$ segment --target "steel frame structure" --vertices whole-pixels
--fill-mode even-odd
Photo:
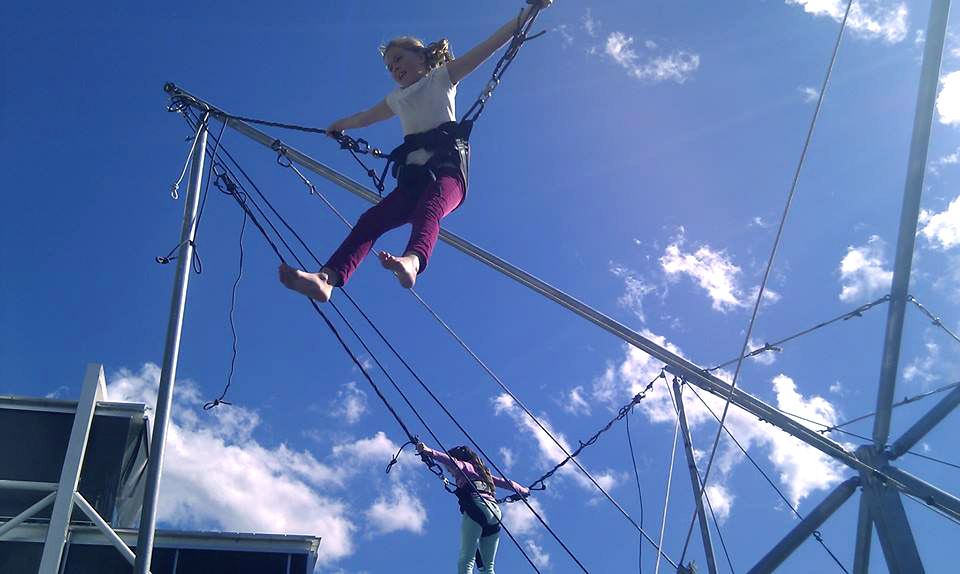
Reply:
[[[872,533],[875,528],[890,572],[896,574],[921,574],[925,571],[900,498],[901,493],[914,497],[960,521],[960,499],[889,463],[911,448],[960,404],[960,387],[951,392],[892,444],[888,442],[893,398],[922,189],[946,29],[950,0],[932,0],[917,99],[881,367],[873,443],[850,451],[757,398],[735,387],[566,293],[446,229],[441,231],[440,240],[556,303],[664,363],[667,371],[776,427],[852,468],[858,474],[842,483],[748,572],[755,574],[771,573],[859,488],[861,493],[853,573],[867,574]],[[163,91],[272,150],[282,150],[291,161],[373,204],[380,200],[376,192],[169,82]],[[187,276],[192,256],[192,218],[205,146],[197,142],[194,147],[190,182],[171,318],[160,390],[161,397],[171,396]],[[710,573],[716,572],[715,559],[704,514],[700,480],[695,464],[690,460],[689,431],[683,423],[688,462]],[[149,483],[138,549],[147,547],[153,527],[145,518],[153,515],[157,484]],[[158,409],[153,443],[161,455],[150,458],[158,478],[162,463],[163,433],[170,412]],[[149,566],[149,551],[139,553],[135,574],[145,574]],[[204,121],[196,138],[205,140]],[[678,398],[678,416],[685,422]],[[681,565],[681,573],[690,569]]]

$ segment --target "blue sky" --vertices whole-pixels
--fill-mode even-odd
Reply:
[[[470,198],[444,225],[705,367],[736,357],[836,34],[843,5],[839,0],[643,3],[558,1],[538,22],[551,33],[524,48],[474,132]],[[375,47],[394,36],[448,37],[461,54],[516,12],[517,2],[293,3],[269,10],[255,1],[147,7],[122,3],[3,5],[0,133],[8,216],[0,231],[0,394],[76,397],[86,362],[104,363],[112,398],[148,402],[155,393],[174,269],[152,261],[176,245],[183,205],[168,195],[189,150],[187,126],[166,107],[162,84],[170,80],[232,113],[320,127],[379,101],[392,87]],[[404,436],[307,304],[278,285],[273,254],[249,226],[236,312],[240,351],[229,406],[207,414],[198,407],[221,392],[230,362],[229,297],[237,266],[241,213],[225,197],[211,194],[198,236],[204,273],[191,279],[161,514],[163,527],[301,533],[322,535],[320,573],[412,572],[453,570],[458,544],[456,504],[411,455],[387,478],[382,469]],[[753,338],[760,346],[880,297],[889,287],[928,3],[873,0],[858,4],[837,63]],[[660,369],[654,360],[442,244],[417,289],[530,408],[571,445],[592,435]],[[557,457],[497,388],[390,277],[368,261],[348,288],[482,446],[519,482],[530,483]],[[741,388],[783,409],[833,423],[874,410],[886,309],[880,306],[860,318],[828,327],[744,366]],[[960,130],[960,46],[953,17],[942,71],[911,290],[954,331],[960,330]],[[631,526],[574,473],[562,472],[533,500],[591,573],[635,570],[638,538]],[[711,485],[735,571],[748,570],[795,522],[790,511],[745,459],[722,441]],[[734,409],[729,427],[799,510],[806,513],[851,472]],[[267,150],[228,130],[223,143],[322,257],[336,246],[345,230]],[[632,415],[647,530],[658,535],[675,421],[662,385]],[[908,309],[897,399],[960,380],[956,344],[914,309]],[[584,454],[583,463],[636,519],[640,508],[621,423]],[[939,540],[957,537],[956,526],[907,499],[905,504],[929,572],[944,571],[955,559]],[[546,572],[574,572],[577,568],[552,538],[515,504],[505,521]],[[677,460],[667,517],[665,550],[677,558],[693,508],[684,464]],[[465,440],[378,345],[375,350],[447,445]],[[821,528],[825,542],[851,568],[858,495]],[[325,137],[270,132],[360,181],[365,175]],[[960,492],[958,470],[909,456],[897,463],[953,493]],[[781,569],[787,573],[840,571],[817,544],[808,541]],[[917,447],[930,456],[960,463],[948,437],[960,430],[955,413]],[[717,428],[687,393],[695,445],[706,452]],[[315,176],[319,189],[352,219],[367,205]],[[354,133],[388,149],[400,136],[395,120]],[[491,62],[460,84],[459,111],[465,111],[490,73]],[[936,398],[895,410],[891,437],[898,437]],[[530,569],[505,537],[497,561],[502,572]],[[403,230],[387,235],[380,245],[398,250],[406,239]],[[653,572],[654,553],[645,545],[643,571]],[[704,564],[696,535],[689,557]],[[882,570],[883,558],[875,542],[872,567]],[[869,420],[850,429],[870,436]]]

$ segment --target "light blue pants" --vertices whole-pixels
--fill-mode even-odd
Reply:
[[[478,549],[483,562],[483,569],[476,569],[476,573],[489,574],[495,574],[494,567],[494,561],[498,546],[499,538],[499,532],[485,537],[481,537],[483,527],[467,515],[463,513],[462,517],[461,536],[462,540],[460,557],[458,564],[458,574],[473,574],[475,570],[475,555]],[[496,503],[479,504],[479,506],[491,525],[495,523],[501,518],[501,511]]]

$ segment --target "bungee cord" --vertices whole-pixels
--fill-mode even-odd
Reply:
[[[773,266],[793,200],[795,196],[799,179],[822,107],[827,88],[832,74],[853,2],[853,0],[848,0],[847,5],[833,49],[830,62],[819,93],[814,113],[809,126],[803,148],[797,165],[771,250],[758,291],[739,356],[720,420],[720,425],[713,443],[703,479],[703,488],[707,486],[722,432],[724,419],[726,419],[743,363],[744,358],[763,298],[770,273]],[[696,518],[696,510],[691,517],[681,557],[682,562],[689,544]]]
[[[639,503],[639,522],[642,528],[644,518],[643,493],[642,491],[640,477],[633,444],[629,421],[630,417],[629,411],[624,419],[627,439],[633,468],[636,481]],[[638,546],[638,573],[642,574],[642,559],[643,541],[641,540]]]

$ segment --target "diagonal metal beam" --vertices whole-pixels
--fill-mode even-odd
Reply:
[[[875,526],[888,568],[891,574],[924,574],[925,571],[899,494],[895,489],[881,484],[867,473],[862,473],[865,494],[870,510],[871,517]]]
[[[682,399],[682,391],[680,383],[673,381],[674,397],[677,407],[683,440],[694,497],[696,504],[701,533],[709,574],[717,574],[717,569],[715,556],[709,524],[706,519],[704,507],[704,495],[700,476],[697,467],[693,449],[691,434],[689,430]]]
[[[901,456],[908,451],[960,404],[960,387],[957,387],[939,402],[899,438],[887,451],[887,456],[892,460]]]
[[[897,482],[894,486],[951,516],[956,520],[960,520],[960,498],[950,494],[897,467],[885,466],[881,469],[885,476],[892,478]]]
[[[913,130],[900,222],[885,335],[873,436],[875,446],[882,450],[889,436],[893,398],[901,347],[902,334],[912,263],[927,156],[950,4],[950,0],[933,0],[926,32],[926,39]]]
[[[859,506],[859,512],[854,559],[853,574],[868,574],[873,530],[873,526],[867,492],[865,490],[861,495]]]
[[[783,539],[750,570],[747,574],[768,574],[773,572],[812,534],[841,506],[845,503],[856,490],[861,481],[859,477],[852,477],[842,483],[789,532]]]

